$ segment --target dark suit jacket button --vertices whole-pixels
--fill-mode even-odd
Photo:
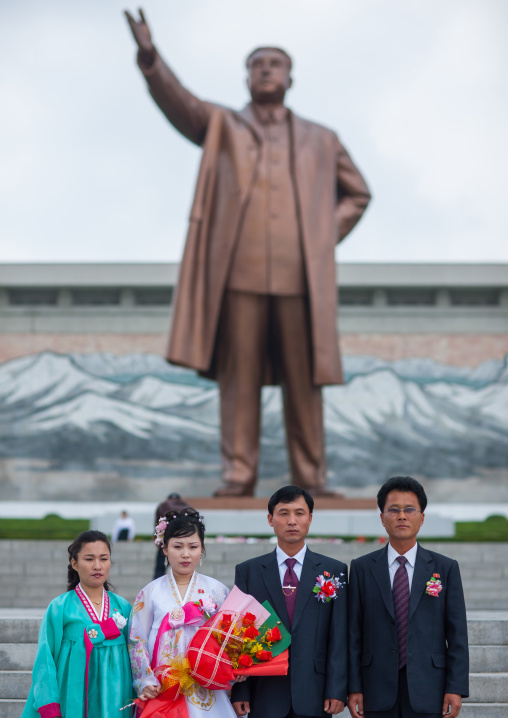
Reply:
[[[393,654],[397,653],[397,649],[395,648],[393,648],[392,651]]]

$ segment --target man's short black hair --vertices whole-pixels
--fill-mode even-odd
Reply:
[[[311,495],[301,487],[289,485],[281,488],[274,493],[269,500],[268,505],[268,513],[273,516],[273,513],[276,505],[280,503],[285,504],[292,503],[300,497],[303,496],[311,514],[313,513],[314,501]]]
[[[248,69],[252,58],[254,54],[260,51],[271,50],[276,51],[280,53],[285,57],[288,64],[290,72],[292,68],[292,60],[290,56],[286,51],[279,47],[271,46],[261,46],[256,48],[250,52],[246,59],[246,66]]]
[[[427,496],[421,484],[413,478],[408,476],[404,477],[400,476],[395,476],[385,482],[380,489],[377,495],[377,501],[380,511],[383,512],[385,507],[387,495],[390,491],[413,492],[416,496],[422,513],[424,512],[427,505]]]

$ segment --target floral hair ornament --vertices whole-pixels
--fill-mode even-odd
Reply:
[[[155,527],[154,536],[156,537],[154,541],[155,544],[162,548],[164,544],[164,534],[168,524],[166,517],[159,517],[159,523]]]
[[[317,581],[313,589],[313,593],[315,593],[318,600],[324,602],[329,602],[336,599],[339,591],[346,583],[345,581],[341,581],[340,577],[344,576],[343,572],[336,579],[334,576],[330,576],[330,573],[325,571],[323,574],[317,577]]]
[[[438,597],[443,588],[440,579],[440,574],[434,573],[432,577],[427,583],[426,593],[431,596]]]

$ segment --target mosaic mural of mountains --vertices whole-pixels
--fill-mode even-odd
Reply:
[[[0,457],[50,460],[55,467],[92,467],[96,461],[107,457],[140,461],[142,479],[144,462],[157,459],[169,462],[181,476],[183,464],[194,475],[218,474],[219,459],[218,394],[216,385],[186,370],[172,367],[155,355],[59,355],[48,352],[12,360],[0,366]],[[370,357],[347,357],[345,363],[347,385],[325,389],[325,418],[330,485],[363,486],[400,471],[430,477],[466,477],[485,469],[508,468],[508,361],[489,361],[473,370],[446,366],[427,359],[386,362]],[[279,390],[270,387],[263,392],[262,476],[282,476],[288,474]]]

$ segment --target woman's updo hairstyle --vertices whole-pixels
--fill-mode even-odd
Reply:
[[[181,538],[191,536],[197,531],[201,543],[204,555],[205,548],[204,544],[205,528],[203,517],[193,508],[188,507],[177,511],[168,511],[165,515],[167,526],[164,532],[164,546],[167,546],[168,541],[172,538]]]
[[[111,545],[107,536],[102,532],[95,530],[91,530],[81,533],[68,547],[69,562],[68,567],[68,581],[67,592],[76,588],[80,581],[78,572],[72,567],[72,558],[77,562],[78,556],[85,544],[92,543],[100,541],[105,543],[111,556]],[[112,586],[106,581],[103,588],[107,591],[112,590]]]

